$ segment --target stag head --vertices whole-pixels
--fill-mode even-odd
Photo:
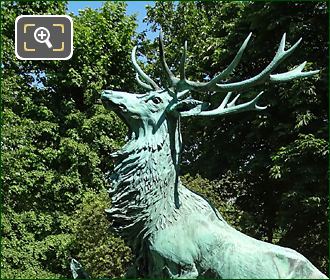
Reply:
[[[152,127],[153,131],[169,116],[177,118],[191,116],[216,116],[254,110],[262,110],[268,107],[257,106],[257,102],[264,92],[260,92],[254,99],[244,103],[236,104],[240,94],[233,96],[233,92],[241,91],[266,82],[282,82],[310,76],[319,72],[319,70],[303,72],[306,61],[289,71],[277,74],[272,74],[279,64],[289,57],[298,46],[301,41],[301,37],[291,48],[285,50],[286,34],[283,35],[278,49],[273,59],[264,70],[255,76],[242,81],[229,83],[223,83],[234,70],[241,58],[251,37],[251,32],[247,37],[238,51],[235,57],[226,69],[207,82],[194,82],[187,79],[185,73],[185,66],[187,47],[187,42],[185,42],[179,69],[180,76],[176,78],[166,63],[162,33],[160,31],[159,40],[159,47],[162,66],[167,78],[169,86],[162,88],[157,85],[141,68],[136,61],[136,46],[132,51],[132,59],[133,65],[136,71],[136,77],[138,84],[149,91],[145,94],[133,94],[109,90],[105,90],[102,94],[102,100],[106,107],[115,110],[130,128],[139,127],[145,129]],[[209,104],[192,98],[190,94],[193,91],[203,93],[218,93],[225,94],[222,103],[215,109],[209,110]]]

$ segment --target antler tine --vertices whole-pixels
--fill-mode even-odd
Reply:
[[[232,61],[229,66],[218,75],[209,82],[210,84],[214,84],[218,81],[222,80],[228,77],[234,70],[240,61],[243,54],[252,35],[252,32],[250,32],[237,53],[235,57]]]
[[[139,85],[146,89],[151,90],[154,88],[148,84],[147,84],[140,80],[139,75],[140,74],[136,73],[136,79]]]
[[[135,69],[142,78],[151,85],[152,88],[156,90],[159,90],[160,88],[147,74],[143,72],[143,71],[138,64],[136,60],[136,51],[137,47],[135,46],[132,50],[131,57],[133,65]],[[142,82],[143,81],[138,80],[139,84],[144,87],[145,87],[146,84]],[[140,81],[141,82],[143,83],[141,85]],[[149,86],[148,89],[150,89]],[[143,84],[145,85],[142,85]]]
[[[187,49],[187,41],[185,41],[182,55],[180,63],[180,79],[181,81],[185,81],[186,80],[185,73],[185,65]]]
[[[190,93],[190,90],[188,89],[181,91],[177,93],[177,97],[178,99],[182,99],[183,97],[189,93]]]
[[[235,57],[227,68],[208,82],[205,83],[199,82],[186,81],[186,83],[198,91],[204,91],[213,90],[213,89],[217,82],[218,82],[228,77],[234,70],[240,61],[243,54],[252,35],[252,32],[250,32],[246,39],[244,41],[240,48]]]
[[[277,82],[288,81],[292,80],[296,78],[308,77],[313,75],[319,73],[320,70],[316,70],[312,71],[302,72],[307,62],[306,61],[301,64],[293,69],[287,72],[282,73],[278,74],[270,75],[270,81],[273,82]]]
[[[159,39],[159,47],[161,59],[162,65],[164,69],[171,84],[172,85],[176,84],[177,80],[177,79],[171,71],[168,66],[166,62],[164,48],[163,37],[162,30],[160,30]]]

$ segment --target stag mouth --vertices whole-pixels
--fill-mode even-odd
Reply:
[[[125,113],[129,112],[128,111],[127,107],[123,104],[119,103],[116,103],[113,101],[107,96],[103,94],[101,96],[101,100],[105,108],[112,111],[116,113],[116,114],[125,124],[129,129],[130,127],[130,126],[126,118],[125,117]]]
[[[101,95],[101,100],[105,108],[115,111],[117,113],[124,113],[128,112],[128,110],[126,106],[120,102],[115,102],[112,97],[109,93],[111,94],[112,91],[104,91]]]
[[[127,107],[123,104],[118,104],[110,100],[107,99],[105,100],[106,99],[102,100],[103,103],[106,108],[111,110],[117,113],[118,114],[120,114],[128,112],[128,111]]]

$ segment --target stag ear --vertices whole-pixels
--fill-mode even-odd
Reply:
[[[171,106],[169,110],[171,112],[176,112],[180,114],[182,116],[186,116],[195,115],[205,110],[209,107],[209,103],[204,102],[190,98],[186,98],[188,99],[181,100]]]

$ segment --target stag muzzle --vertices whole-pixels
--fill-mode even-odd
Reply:
[[[129,98],[129,93],[116,91],[108,90],[106,90],[102,92],[101,96],[101,100],[106,109],[110,109],[116,111],[120,111],[124,113],[128,111],[127,106]]]

